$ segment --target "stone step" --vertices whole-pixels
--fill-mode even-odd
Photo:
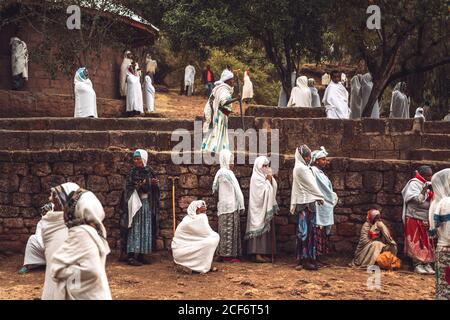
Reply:
[[[326,117],[325,107],[312,108],[294,107],[275,107],[259,105],[251,105],[246,109],[245,114],[246,116],[265,117],[270,117],[293,118],[321,118]]]
[[[410,159],[413,160],[426,160],[445,161],[450,161],[450,151],[449,149],[445,150],[423,149],[417,149],[410,152]]]

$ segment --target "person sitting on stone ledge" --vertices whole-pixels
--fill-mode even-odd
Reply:
[[[210,227],[206,213],[207,209],[206,203],[202,200],[192,201],[187,210],[187,214],[177,227],[171,245],[173,258],[175,264],[199,273],[206,273],[210,271],[217,271],[217,268],[211,268],[215,252],[220,240],[220,236]]]
[[[74,80],[75,105],[74,116],[75,118],[86,117],[97,118],[98,116],[97,111],[96,94],[93,88],[92,82],[89,78],[87,68],[79,68],[76,73]]]
[[[360,238],[356,249],[354,258],[350,266],[355,267],[367,267],[375,264],[378,257],[382,252],[390,251],[393,255],[397,256],[397,245],[389,230],[382,220],[380,211],[375,209],[369,209],[367,216],[367,220],[363,225],[361,229]]]
[[[316,203],[323,204],[326,199],[318,187],[317,182],[309,165],[311,161],[311,151],[307,145],[302,145],[296,149],[295,156],[295,166],[293,170],[293,180],[290,209],[291,214],[298,214],[297,249],[297,253],[298,265],[295,269],[317,270],[316,257],[316,235],[315,231],[316,211]]]
[[[320,204],[316,203],[316,213],[314,225],[315,225],[315,240],[316,244],[315,253],[316,257],[315,262],[318,266],[325,266],[323,262],[319,261],[319,257],[327,254],[329,250],[328,243],[329,236],[331,232],[331,228],[334,223],[334,208],[337,204],[338,198],[333,189],[332,183],[322,170],[327,166],[328,162],[327,158],[328,153],[323,146],[321,149],[313,151],[311,155],[312,157],[312,164],[311,169],[315,178],[320,191],[324,197],[324,202]]]
[[[218,191],[219,200],[217,205],[218,215],[218,230],[220,238],[218,253],[224,262],[240,262],[239,258],[242,254],[241,241],[240,214],[245,210],[244,199],[239,183],[232,170],[234,169],[233,158],[233,154],[227,149],[221,151],[219,156],[220,160],[220,168],[215,176],[212,189],[214,192]]]
[[[105,215],[102,204],[92,192],[83,189],[72,183],[66,183],[52,189],[55,197],[64,209],[64,220],[69,230],[67,239],[54,254],[51,260],[51,267],[50,271],[52,278],[56,283],[53,298],[57,300],[112,300],[111,294],[105,269],[106,257],[111,252],[106,238],[107,234],[103,222]]]
[[[127,260],[128,264],[135,266],[140,266],[149,262],[144,255],[149,255],[155,249],[159,214],[159,210],[160,190],[158,185],[159,181],[153,169],[147,165],[148,159],[148,154],[145,150],[139,149],[134,152],[133,157],[134,165],[128,176],[124,196],[124,208],[121,218],[121,256],[120,260]]]
[[[253,172],[250,183],[250,190],[246,232],[245,239],[248,240],[247,245],[247,254],[254,255],[256,263],[264,263],[272,261],[266,256],[271,254],[275,255],[276,248],[275,239],[275,230],[272,229],[273,219],[279,208],[276,200],[277,188],[277,183],[275,179],[272,175],[269,158],[260,155],[254,162]]]
[[[414,178],[408,181],[402,192],[403,200],[403,209],[402,218],[404,223],[405,239],[404,244],[405,254],[411,258],[415,267],[415,272],[421,274],[435,274],[431,264],[435,259],[434,243],[429,237],[427,233],[429,228],[428,215],[431,201],[433,197],[433,193],[430,181],[433,174],[432,169],[428,166],[421,166],[418,169]]]

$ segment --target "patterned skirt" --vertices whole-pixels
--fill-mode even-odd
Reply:
[[[131,253],[150,254],[152,251],[152,215],[149,204],[148,199],[141,199],[142,203],[142,207],[134,216],[131,228],[129,229],[127,243],[127,253]]]
[[[238,211],[232,213],[222,214],[218,216],[218,231],[220,238],[218,249],[218,254],[222,257],[232,257],[236,258],[242,255],[241,241],[240,220],[240,215]]]
[[[436,252],[436,300],[450,300],[450,247],[442,247],[438,246]]]
[[[423,221],[411,217],[407,217],[405,223],[405,241],[404,245],[405,255],[411,257],[412,259],[421,263],[430,263],[434,262],[435,258],[434,242],[430,239],[427,233],[427,229],[424,225]]]

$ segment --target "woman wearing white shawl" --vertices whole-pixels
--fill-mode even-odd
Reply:
[[[127,94],[127,81],[126,83],[128,69],[132,62],[132,54],[129,50],[124,53],[124,57],[120,70],[120,95],[124,98]]]
[[[320,149],[312,152],[312,165],[311,169],[315,178],[319,188],[324,197],[324,202],[320,205],[316,203],[316,210],[315,225],[316,229],[315,233],[316,249],[316,260],[320,265],[319,257],[328,253],[328,240],[331,230],[331,228],[334,223],[334,213],[333,211],[338,201],[337,195],[333,190],[332,183],[322,170],[327,166],[328,162],[327,158],[328,154],[323,145]]]
[[[269,166],[270,162],[268,158],[264,156],[260,156],[255,159],[252,176],[250,183],[250,191],[246,233],[245,238],[248,242],[247,253],[255,255],[256,262],[269,262],[270,260],[264,255],[275,254],[275,248],[271,248],[271,244],[273,233],[271,236],[271,223],[274,216],[279,210],[276,199],[277,187],[277,182],[273,177]]]
[[[53,189],[57,199],[64,208],[64,219],[69,230],[68,237],[61,247],[55,252],[52,258],[51,275],[57,285],[55,292],[55,299],[72,300],[112,300],[111,294],[105,270],[106,257],[110,252],[106,237],[106,231],[102,222],[106,214],[99,200],[92,192],[78,188],[70,184],[64,184]]]
[[[349,119],[349,111],[348,100],[349,96],[348,92],[345,88],[340,81],[341,73],[334,71],[332,74],[332,80],[325,90],[324,96],[322,101],[326,109],[327,117],[333,119]]]
[[[83,117],[90,117],[97,118],[98,116],[97,112],[96,95],[91,81],[88,77],[88,72],[86,68],[79,68],[76,73],[74,80],[75,103],[74,118]]]
[[[313,78],[309,78],[308,81],[308,86],[311,92],[311,106],[314,107],[321,107],[320,97],[318,91],[316,87],[315,89],[315,81]]]
[[[196,71],[194,66],[190,63],[190,64],[186,66],[185,71],[184,79],[185,93],[186,96],[190,96],[193,94],[194,90],[195,75]]]
[[[450,300],[450,169],[447,168],[436,173],[431,180],[434,194],[430,207],[429,214],[430,234],[437,237],[436,260],[436,299],[441,300]]]
[[[62,245],[68,237],[68,229],[65,223],[63,209],[56,199],[51,198],[52,204],[50,205],[55,206],[43,216],[42,221],[45,221],[42,227],[42,236],[45,249],[45,254],[46,266],[44,286],[41,299],[44,300],[54,300],[59,298],[55,295],[57,292],[57,284],[51,276],[52,260],[53,255]],[[77,184],[66,184],[70,190],[75,191],[79,188]],[[58,211],[54,210],[59,206]]]
[[[292,88],[291,94],[287,106],[290,107],[311,107],[312,98],[311,95],[311,91],[308,86],[308,80],[306,76],[301,76],[297,79],[296,86],[297,87]]]
[[[238,257],[242,256],[240,224],[240,214],[245,210],[244,199],[239,183],[232,170],[234,168],[233,161],[233,154],[227,149],[221,151],[219,156],[220,162],[220,168],[215,176],[212,189],[214,194],[218,190],[219,200],[217,205],[218,213],[218,230],[220,237],[218,252],[219,256],[226,262],[240,262]]]
[[[315,262],[315,226],[314,224],[315,220],[316,202],[323,203],[324,197],[317,184],[317,182],[308,164],[311,160],[311,151],[306,145],[302,145],[295,151],[295,166],[293,170],[293,182],[291,196],[291,201],[290,210],[291,214],[298,214],[297,250],[297,258],[299,261],[298,268],[302,267],[308,270],[317,270],[317,266]]]
[[[234,76],[232,72],[224,69],[220,81],[216,82],[216,84],[209,99],[212,103],[213,109],[212,117],[213,123],[213,130],[210,135],[203,140],[202,147],[202,152],[217,153],[225,149],[230,150],[228,132],[228,117],[232,110],[232,103],[241,100],[240,96],[234,99],[232,98],[234,82]],[[206,129],[206,124],[204,124],[204,129]]]
[[[143,96],[142,89],[140,81],[140,77],[137,74],[135,70],[135,64],[133,64],[128,67],[126,80],[127,84],[126,110],[130,115],[139,114],[144,114],[143,101]]]
[[[390,110],[390,118],[402,118],[406,119],[410,118],[409,111],[410,107],[410,103],[409,99],[406,94],[406,82],[399,82],[394,88],[392,95]]]
[[[24,80],[27,81],[28,79],[28,51],[26,43],[17,37],[13,37],[10,39],[11,53],[11,62],[13,82],[13,90],[17,90],[22,88],[24,84]]]
[[[154,109],[155,89],[152,83],[152,78],[150,73],[146,73],[148,74],[145,77],[144,86],[145,98],[145,102],[147,107],[147,111],[150,112],[154,112]]]
[[[173,257],[175,263],[196,272],[205,273],[211,271],[211,267],[214,255],[220,239],[218,234],[210,227],[206,213],[206,203],[201,200],[191,202],[187,210],[187,215],[177,227],[171,244]]]
[[[242,92],[242,101],[246,102],[247,103],[252,99],[253,99],[254,94],[253,89],[253,84],[249,76],[249,70],[246,70],[244,73],[244,78],[243,83],[244,81]]]
[[[361,84],[361,79],[362,75],[358,74],[351,79],[350,100],[350,119],[360,119],[362,114],[362,105]]]
[[[367,106],[368,101],[373,88],[373,84],[372,77],[370,73],[367,73],[361,76],[361,102],[362,102],[361,106],[362,106],[361,110],[365,110]],[[380,118],[380,109],[379,105],[378,100],[374,104],[370,118],[374,118],[376,119]]]

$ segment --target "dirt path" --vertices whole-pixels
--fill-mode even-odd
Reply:
[[[409,272],[381,272],[381,291],[368,290],[366,283],[369,275],[363,270],[356,270],[345,267],[346,260],[332,260],[334,266],[315,272],[293,270],[294,263],[293,259],[282,259],[274,265],[268,264],[256,264],[247,262],[232,265],[219,263],[214,264],[219,268],[218,272],[201,275],[188,275],[175,272],[171,261],[164,258],[162,262],[140,267],[132,267],[119,263],[113,256],[107,266],[107,271],[111,289],[114,299],[192,299],[196,300],[207,299],[232,299],[241,300],[264,299],[289,300],[348,299],[433,299],[434,291],[434,277],[417,275]],[[14,256],[0,260],[0,299],[34,299],[40,297],[45,272],[41,270],[18,276],[17,269],[24,257]]]

